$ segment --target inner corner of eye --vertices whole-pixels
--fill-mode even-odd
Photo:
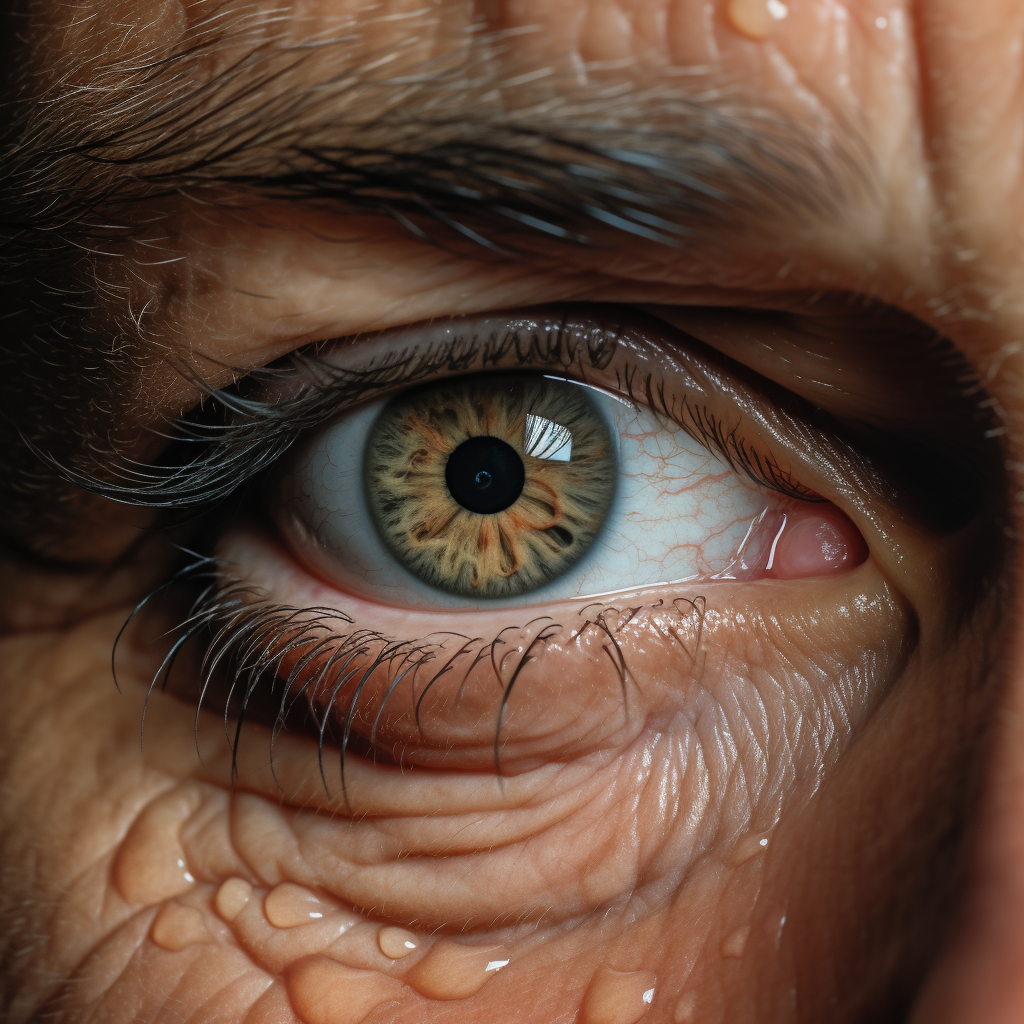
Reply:
[[[728,467],[664,417],[584,384],[537,373],[497,372],[447,379],[415,387],[359,410],[320,432],[283,473],[290,511],[305,525],[290,541],[302,546],[307,535],[315,540],[316,553],[303,552],[304,558],[345,589],[392,604],[453,606],[571,599],[660,584],[707,579],[791,579],[843,573],[866,560],[867,547],[855,524],[831,502],[774,495]]]

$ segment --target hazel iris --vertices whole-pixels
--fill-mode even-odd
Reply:
[[[532,375],[507,373],[451,379],[407,392],[386,406],[370,431],[364,461],[367,501],[379,535],[400,563],[427,583],[460,596],[487,598],[513,597],[541,587],[578,562],[599,535],[614,496],[617,470],[613,442],[603,418],[582,385]]]

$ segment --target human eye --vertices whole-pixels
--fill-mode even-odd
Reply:
[[[294,379],[274,386],[312,426],[262,476],[255,506],[226,529],[216,553],[239,573],[228,579],[258,591],[239,606],[214,587],[189,619],[216,633],[199,697],[250,714],[266,690],[278,690],[273,728],[279,731],[298,703],[309,705],[317,724],[321,776],[325,740],[340,743],[341,789],[349,749],[400,763],[517,771],[516,751],[556,761],[590,747],[635,740],[649,725],[644,703],[679,700],[699,658],[734,662],[735,631],[726,609],[741,595],[752,609],[773,601],[782,580],[817,580],[824,593],[867,560],[868,548],[855,522],[832,500],[852,449],[814,419],[814,410],[666,324],[626,311],[623,321],[577,308],[413,326],[380,337],[333,344],[299,358]],[[519,721],[561,723],[542,746],[532,734],[516,738]],[[876,585],[875,615],[900,614],[896,596]],[[563,688],[552,707],[544,677],[556,661]],[[222,691],[213,670],[228,662],[243,667]],[[881,495],[885,487],[864,462],[860,470]],[[766,656],[779,657],[778,643],[760,636]]]
[[[543,314],[533,319],[518,317],[501,326],[493,321],[462,324],[462,339],[448,325],[401,332],[392,342],[399,348],[458,346],[475,372],[441,379],[357,408],[314,436],[291,458],[273,496],[278,524],[298,559],[348,592],[394,604],[471,606],[576,599],[699,580],[830,575],[853,567],[864,559],[863,541],[844,513],[783,470],[737,399],[716,385],[714,355],[692,337],[684,354],[651,323],[624,332],[583,319],[575,325]],[[581,355],[586,334],[601,341],[598,365]],[[754,410],[768,411],[768,399],[752,390],[745,397]],[[481,371],[496,363],[509,363],[504,370]],[[513,338],[522,350],[509,356]]]

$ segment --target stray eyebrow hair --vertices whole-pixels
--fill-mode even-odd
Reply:
[[[734,89],[712,87],[698,76],[647,89],[599,76],[587,84],[549,67],[509,76],[502,37],[481,35],[456,56],[397,73],[389,56],[360,51],[357,38],[269,43],[260,23],[226,29],[214,15],[174,53],[88,62],[43,87],[15,74],[0,109],[7,123],[0,151],[0,313],[6,325],[0,390],[0,438],[10,464],[0,489],[0,512],[38,524],[40,511],[60,488],[52,466],[73,466],[79,479],[116,451],[146,353],[110,261],[130,261],[125,244],[182,204],[244,209],[266,200],[382,214],[399,222],[414,235],[450,247],[454,241],[496,259],[530,260],[554,246],[615,248],[627,237],[686,252],[724,233],[838,218],[850,205],[873,196],[873,171],[866,146],[851,129],[828,117],[806,124],[764,108]],[[262,40],[248,47],[247,32]]]

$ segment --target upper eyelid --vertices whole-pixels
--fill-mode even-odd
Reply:
[[[320,427],[345,410],[437,375],[493,369],[511,352],[520,367],[559,369],[578,379],[607,366],[626,333],[614,318],[563,313],[495,315],[448,330],[446,339],[384,350],[382,356],[353,367],[340,366],[322,356],[331,341],[295,351],[286,358],[287,365],[261,368],[242,375],[232,389],[213,389],[187,367],[180,371],[208,400],[199,409],[215,413],[213,417],[184,419],[174,424],[178,442],[202,445],[197,457],[161,466],[124,462],[106,480],[58,466],[70,482],[121,503],[168,509],[193,509],[216,504],[268,469],[306,431]],[[661,412],[705,446],[756,483],[805,500],[819,500],[813,488],[802,486],[767,453],[752,447],[742,432],[694,406],[682,415],[665,401],[665,391],[652,388],[649,374],[638,389],[638,375],[627,368],[618,382],[619,393]],[[745,368],[714,365],[724,359],[709,349],[704,354],[711,386],[720,378],[731,380]],[[793,399],[802,407],[795,420],[806,422],[814,411],[804,400],[780,392],[766,400],[788,406]],[[748,397],[744,405],[752,405],[749,385],[737,378],[724,390]],[[502,325],[502,331],[484,334],[493,321]],[[386,335],[391,342],[400,338],[407,328]],[[522,331],[523,323],[533,323],[532,333]],[[704,343],[691,339],[698,350],[706,349]],[[794,417],[783,415],[776,428]],[[254,398],[245,394],[247,388],[257,389]],[[543,315],[544,331],[535,326]]]

